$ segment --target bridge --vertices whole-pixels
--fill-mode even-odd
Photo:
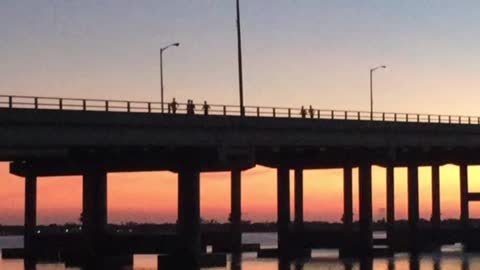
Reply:
[[[457,231],[467,248],[475,249],[478,238],[469,224],[469,202],[480,200],[480,193],[468,192],[468,166],[480,164],[480,117],[402,113],[325,110],[306,108],[244,107],[245,116],[240,116],[240,106],[205,104],[163,104],[169,109],[161,114],[162,103],[150,102],[33,97],[21,96],[0,96],[0,160],[10,162],[10,172],[25,178],[25,253],[35,254],[36,199],[37,177],[50,176],[83,175],[83,239],[86,245],[84,256],[94,258],[104,251],[105,229],[107,221],[106,186],[107,172],[155,171],[166,170],[178,173],[179,192],[176,249],[186,251],[196,260],[201,260],[200,219],[200,173],[211,171],[231,171],[231,202],[232,224],[229,242],[229,251],[241,252],[241,172],[257,165],[266,166],[277,170],[278,249],[275,253],[284,258],[305,253],[306,244],[303,222],[303,169],[341,168],[344,172],[344,238],[340,251],[343,256],[372,257],[377,252],[372,225],[372,164],[386,167],[387,239],[379,242],[394,250],[396,235],[407,235],[401,239],[408,251],[416,252],[423,247],[435,245],[441,234],[440,221],[440,166],[447,164],[460,165],[461,209],[461,226]],[[394,167],[408,167],[408,229],[404,232],[395,231],[394,186]],[[418,166],[430,166],[432,170],[432,213],[431,226],[426,234],[419,226],[419,207]],[[352,168],[359,168],[359,226],[353,223]],[[295,170],[294,223],[291,227],[289,170]]]

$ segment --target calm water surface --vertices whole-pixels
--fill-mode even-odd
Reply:
[[[312,259],[305,262],[299,261],[285,264],[273,259],[257,259],[255,253],[244,253],[240,261],[236,258],[228,258],[229,262],[227,268],[211,268],[217,270],[314,270],[408,270],[480,270],[480,254],[462,254],[460,246],[451,246],[442,248],[442,252],[422,255],[417,259],[412,259],[406,254],[397,254],[394,258],[388,259],[376,259],[371,262],[361,264],[357,261],[341,260],[337,259],[338,253],[336,250],[314,250]],[[250,233],[242,235],[245,243],[259,243],[264,247],[276,247],[276,234],[271,233],[261,234]],[[134,258],[134,269],[137,270],[157,269],[156,264],[156,256],[146,255],[136,255]],[[22,237],[0,237],[0,248],[8,248],[22,247]],[[24,270],[23,261],[19,260],[0,260],[0,270]],[[67,268],[62,264],[38,264],[36,270],[53,270],[76,269],[81,270],[78,268]]]

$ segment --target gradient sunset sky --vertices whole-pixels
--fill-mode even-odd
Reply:
[[[245,102],[250,105],[299,107],[303,105],[326,109],[369,110],[369,67],[385,64],[388,68],[375,73],[375,111],[422,112],[445,114],[479,115],[480,85],[480,22],[478,1],[416,0],[393,1],[373,0],[243,0],[241,4],[244,45]],[[0,5],[0,94],[118,99],[159,101],[159,48],[173,42],[180,42],[182,46],[165,51],[165,83],[166,99],[205,101],[220,104],[238,104],[234,0],[87,0],[77,1],[55,0],[1,0]],[[162,222],[176,220],[176,176],[170,173],[109,174],[109,222]],[[317,170],[305,172],[305,214],[307,220],[340,221],[342,214],[342,170]],[[64,178],[39,179],[39,223],[59,223],[77,221],[81,210],[81,177]],[[257,221],[276,220],[276,172],[271,169],[259,167],[243,173],[243,218]],[[202,174],[201,191],[203,219],[227,220],[229,210],[229,173]],[[23,220],[23,181],[8,174],[8,163],[0,163],[0,224],[21,224]],[[448,165],[441,168],[442,218],[459,217],[459,174],[457,166]],[[385,205],[385,169],[374,167],[374,217],[383,217]],[[425,219],[430,217],[431,192],[429,168],[420,168],[421,214]],[[400,167],[396,172],[397,218],[406,217],[406,169]],[[480,167],[470,167],[470,189],[480,191]],[[480,207],[472,205],[472,217],[480,217]]]

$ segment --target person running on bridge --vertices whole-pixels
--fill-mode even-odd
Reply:
[[[204,115],[207,116],[208,114],[208,110],[210,109],[210,105],[207,104],[207,101],[204,101],[203,107],[202,107],[204,111]]]
[[[169,108],[171,108],[173,114],[177,114],[176,113],[178,107],[178,104],[175,99],[174,97],[172,101],[169,105]]]
[[[306,110],[303,105],[300,110],[300,115],[301,113],[302,118],[306,118]]]
[[[311,118],[313,119],[314,117],[314,110],[312,106],[310,104],[309,109],[309,113]]]

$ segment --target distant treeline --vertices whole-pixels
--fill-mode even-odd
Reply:
[[[129,222],[120,224],[108,224],[107,231],[111,233],[175,233],[176,228],[176,224],[172,223],[154,224]],[[37,226],[37,233],[76,233],[81,232],[81,224],[68,223],[63,225],[54,224],[48,225],[41,225]],[[276,232],[276,222],[270,222],[254,223],[246,221],[242,223],[242,232]],[[304,222],[305,230],[341,230],[343,225],[341,223],[319,222]],[[230,228],[230,223],[220,223],[214,220],[206,221],[202,220],[202,231],[207,232],[228,232]],[[0,235],[22,235],[24,230],[23,226],[19,225],[0,225]],[[459,220],[451,219],[441,221],[441,227],[454,227],[460,225]],[[385,220],[374,222],[374,230],[385,230]],[[407,227],[408,225],[407,220],[398,220],[395,224],[396,228]],[[429,220],[421,219],[419,225],[421,227],[427,227],[431,226]],[[480,220],[470,220],[473,227],[480,227]],[[359,223],[354,223],[355,227]]]

